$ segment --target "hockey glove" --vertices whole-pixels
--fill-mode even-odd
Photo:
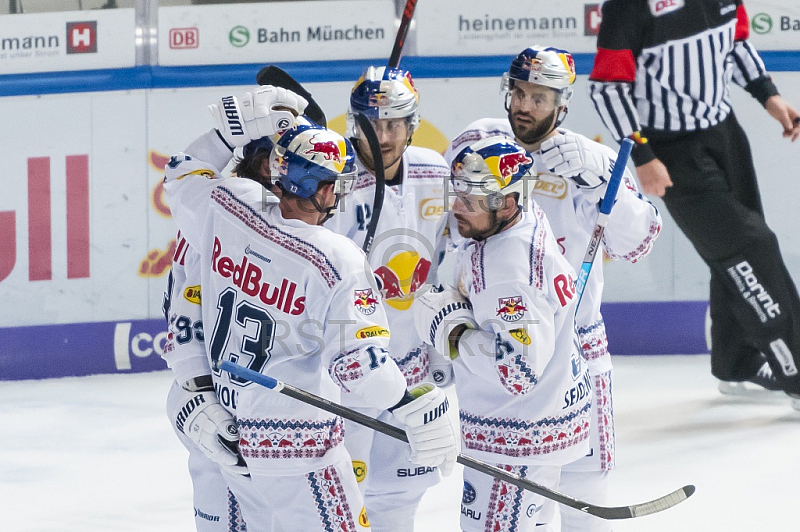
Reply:
[[[438,387],[446,387],[453,383],[454,377],[453,363],[451,357],[443,357],[434,352],[433,348],[427,345],[422,348],[427,348],[427,352],[430,378]]]
[[[451,473],[458,455],[458,428],[452,416],[448,415],[449,403],[447,396],[441,389],[431,384],[423,384],[409,391],[413,400],[392,410],[394,417],[403,424],[411,448],[410,461],[423,467],[437,467],[445,477]]]
[[[581,189],[596,189],[604,187],[610,178],[613,167],[613,160],[592,141],[585,137],[569,133],[554,136],[542,143],[541,147],[542,161],[549,170],[555,174],[571,180]]]
[[[458,357],[458,353],[456,349],[451,350],[449,338],[451,332],[459,325],[464,325],[468,328],[478,328],[473,313],[471,304],[453,287],[435,287],[423,295],[416,298],[414,317],[416,329],[423,341],[434,347],[436,352],[447,358],[454,359]]]
[[[230,95],[222,97],[219,103],[208,106],[220,135],[231,148],[242,147],[252,141],[267,136],[278,135],[294,125],[296,116],[302,115],[308,103],[304,98],[284,88],[269,86],[261,86],[251,92],[245,92],[240,98]]]
[[[179,402],[179,410],[173,413],[173,421],[177,429],[185,434],[210,459],[229,472],[244,475],[249,474],[243,459],[238,453],[239,432],[235,421],[227,410],[220,403],[210,383],[210,377],[206,378],[201,377],[189,381],[183,385],[184,398]],[[198,379],[209,383],[205,385],[196,385]]]

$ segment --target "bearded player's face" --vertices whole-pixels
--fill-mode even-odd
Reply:
[[[517,80],[511,90],[509,101],[509,118],[515,137],[524,143],[533,144],[551,131],[554,126],[559,110],[557,106],[558,93],[549,87]]]

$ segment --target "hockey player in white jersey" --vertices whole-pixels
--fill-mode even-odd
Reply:
[[[272,87],[262,87],[240,98],[224,97],[216,107],[219,129],[201,136],[166,165],[165,189],[172,212],[184,237],[201,257],[202,315],[206,324],[205,339],[217,400],[235,420],[238,430],[238,453],[244,458],[250,477],[222,471],[240,505],[248,531],[349,529],[365,530],[368,525],[348,454],[342,444],[342,419],[215,369],[219,361],[230,360],[337,402],[342,390],[375,408],[390,409],[409,437],[412,461],[424,467],[452,468],[456,453],[455,431],[447,416],[424,417],[433,408],[447,409],[444,393],[433,385],[407,390],[401,373],[386,352],[386,318],[371,271],[364,268],[364,254],[350,241],[320,226],[333,212],[352,179],[343,178],[354,171],[352,148],[344,138],[326,129],[308,125],[295,126],[283,134],[270,155],[270,169],[282,193],[279,204],[264,202],[262,185],[245,179],[219,177],[219,170],[229,161],[233,148],[270,135],[293,122],[283,111]],[[197,431],[219,432],[219,424],[198,414],[191,421],[201,426]],[[206,412],[214,398],[202,397],[194,411]]]
[[[508,118],[479,120],[469,125],[452,143],[445,155],[449,161],[466,146],[480,139],[495,135],[507,135],[532,153],[539,176],[532,195],[548,218],[561,251],[573,267],[579,268],[596,222],[599,206],[616,156],[612,149],[559,126],[566,115],[575,77],[573,58],[567,51],[541,46],[534,46],[523,51],[514,59],[502,80]],[[573,496],[602,504],[607,499],[608,475],[615,463],[615,440],[612,393],[612,366],[603,318],[600,311],[603,282],[602,254],[598,253],[583,294],[576,320],[583,354],[593,379],[596,405],[592,412],[592,449],[589,455],[562,469],[560,489]],[[661,218],[656,208],[639,193],[630,173],[627,169],[603,237],[603,248],[607,257],[635,262],[648,254],[661,229]],[[609,522],[565,507],[561,514],[563,531],[600,532],[611,530]]]
[[[192,483],[195,526],[198,532],[244,532],[246,528],[238,503],[220,469],[227,468],[233,473],[248,474],[236,450],[238,443],[238,430],[232,418],[221,406],[215,407],[218,432],[224,443],[216,438],[216,433],[187,430],[186,411],[192,408],[198,392],[214,398],[212,374],[205,348],[201,307],[200,257],[188,244],[179,231],[176,240],[176,248],[164,298],[163,309],[169,333],[162,358],[167,362],[175,377],[167,398],[167,415],[179,439],[189,453],[188,467]],[[272,147],[280,135],[276,133],[251,142],[242,148],[241,157],[236,158],[232,172],[237,176],[258,181],[272,192],[277,192],[270,180],[262,179],[262,170],[269,177],[268,165]],[[304,111],[305,99],[277,88],[275,92],[282,106],[299,115]],[[255,186],[253,191],[261,195],[265,201],[278,201],[277,197],[265,194]],[[214,115],[220,129],[224,127],[219,121],[223,119],[222,115]],[[200,423],[188,425],[200,427]]]
[[[169,334],[162,357],[169,364],[175,378],[168,395],[166,409],[172,426],[181,442],[189,453],[188,466],[192,484],[195,527],[198,532],[244,532],[246,528],[237,502],[221,472],[221,467],[229,468],[233,474],[247,474],[247,469],[236,451],[238,444],[238,430],[232,418],[221,405],[212,406],[207,414],[215,420],[223,440],[218,439],[215,432],[209,440],[209,433],[189,430],[193,425],[187,426],[186,411],[194,408],[197,394],[215,400],[215,396],[208,359],[205,350],[201,309],[200,256],[192,250],[179,232],[176,239],[176,248],[165,294],[163,309],[167,321]]]
[[[438,353],[453,359],[464,453],[503,468],[551,488],[558,486],[560,467],[588,453],[592,384],[578,345],[574,327],[575,293],[575,271],[562,255],[542,209],[526,198],[536,175],[531,155],[506,136],[484,138],[463,148],[453,159],[451,183],[456,196],[452,210],[460,235],[467,239],[456,253],[456,287],[420,296],[416,326]],[[540,496],[465,468],[460,524],[463,531],[491,530],[553,532],[560,530],[558,505]]]
[[[346,204],[325,226],[362,246],[373,211],[376,182],[373,155],[354,117],[355,113],[365,115],[372,123],[379,141],[385,172],[384,199],[369,258],[370,266],[381,283],[391,336],[388,340],[388,350],[404,374],[408,387],[433,380],[441,385],[449,383],[452,369],[439,363],[439,357],[432,358],[414,326],[415,294],[430,281],[438,265],[444,225],[444,191],[450,171],[441,155],[429,149],[410,146],[411,138],[419,122],[419,96],[409,73],[401,69],[368,67],[351,91],[348,113],[348,134],[355,146],[359,168],[354,192],[346,198]],[[423,468],[409,462],[402,450],[403,443],[348,421],[345,444],[352,457],[373,532],[408,532],[414,530],[414,515],[425,491],[440,480],[440,472],[434,468]],[[365,413],[385,419],[388,414],[370,408]]]

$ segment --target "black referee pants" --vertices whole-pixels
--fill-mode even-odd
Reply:
[[[775,235],[766,224],[748,139],[732,113],[726,120],[714,127],[669,139],[651,138],[650,143],[655,154],[667,167],[674,185],[668,189],[663,199],[671,215],[711,270],[710,301],[712,347],[711,354],[712,375],[727,381],[745,380],[753,376],[763,363],[762,354],[766,357],[777,379],[787,391],[800,393],[800,299],[796,288],[784,264]],[[775,176],[787,180],[789,176]]]

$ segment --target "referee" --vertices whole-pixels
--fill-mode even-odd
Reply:
[[[741,0],[608,0],[604,4],[595,60],[590,79],[590,93],[600,117],[618,141],[628,136],[636,142],[632,155],[644,193],[661,195],[669,212],[711,270],[710,294],[712,374],[722,381],[719,389],[725,393],[744,389],[743,381],[791,394],[793,407],[800,409],[800,299],[780,253],[776,237],[766,224],[748,141],[733,112],[729,96],[730,80],[747,90],[783,127],[783,136],[794,141],[800,136],[800,116],[779,94],[754,47],[747,40],[750,24]]]

